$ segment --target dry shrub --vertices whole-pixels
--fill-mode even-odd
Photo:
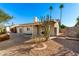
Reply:
[[[0,41],[4,41],[10,39],[10,36],[6,34],[2,34],[1,36],[0,34]]]

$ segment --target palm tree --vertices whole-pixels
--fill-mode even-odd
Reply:
[[[62,8],[64,7],[63,4],[60,4],[59,9],[60,7],[60,24],[61,26],[62,14]]]
[[[49,8],[50,12],[50,21],[51,19],[52,12],[53,8],[51,4]]]

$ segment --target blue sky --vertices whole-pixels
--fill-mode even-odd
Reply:
[[[12,16],[14,16],[14,18],[8,22],[10,23],[15,22],[13,23],[17,24],[32,23],[34,20],[34,16],[37,16],[39,20],[41,16],[45,16],[50,13],[49,8],[49,6],[52,4],[48,3],[0,3],[0,8],[4,10],[4,11]],[[62,24],[65,24],[67,26],[74,26],[76,22],[76,19],[79,15],[79,4],[78,3],[74,4],[76,3],[65,3],[64,6],[62,16],[63,16],[62,19]],[[52,3],[53,10],[52,11],[52,18],[55,19],[59,19],[60,17],[59,18],[60,14],[59,4],[60,5],[59,3]]]

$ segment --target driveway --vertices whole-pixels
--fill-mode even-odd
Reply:
[[[27,40],[31,39],[31,35],[21,34],[14,33],[10,33],[10,39],[2,42],[0,42],[0,50],[6,49],[12,46],[20,44]]]
[[[69,40],[62,38],[58,38],[54,39],[51,39],[58,43],[62,45],[66,48],[67,48],[75,52],[79,53],[79,41],[73,40]]]

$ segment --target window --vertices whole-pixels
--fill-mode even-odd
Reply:
[[[30,31],[30,28],[27,28],[27,31]]]

